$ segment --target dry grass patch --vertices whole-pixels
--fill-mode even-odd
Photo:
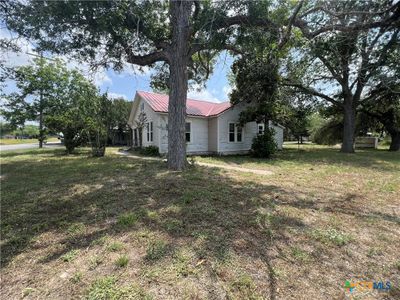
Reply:
[[[66,156],[59,150],[34,150],[2,153],[2,216],[1,220],[2,280],[1,299],[21,298],[83,299],[167,299],[344,299],[344,280],[389,280],[395,285],[399,280],[400,263],[398,257],[400,226],[400,158],[397,154],[380,151],[362,151],[354,155],[342,155],[335,148],[309,148],[299,151],[292,149],[284,151],[271,161],[254,159],[247,157],[199,158],[208,161],[272,170],[274,177],[201,167],[190,168],[183,173],[169,172],[163,162],[146,161],[113,155],[110,150],[105,158],[90,158],[84,149],[74,155]],[[370,293],[376,299],[397,299],[396,287],[389,293]],[[368,299],[356,292],[355,297]]]

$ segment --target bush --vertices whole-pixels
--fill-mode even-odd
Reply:
[[[317,144],[328,145],[334,145],[341,142],[342,139],[343,123],[340,119],[333,118],[328,120],[322,125],[322,126],[315,130],[314,134],[312,136],[312,141]]]
[[[269,158],[275,153],[277,149],[277,145],[275,141],[274,136],[275,133],[273,129],[269,128],[265,129],[264,133],[262,135],[258,135],[254,137],[251,149],[251,155],[255,157],[264,158]]]
[[[144,147],[139,150],[140,154],[148,156],[159,156],[159,151],[158,147],[154,146],[146,146],[148,147]]]

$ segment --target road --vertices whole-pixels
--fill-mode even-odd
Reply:
[[[22,144],[4,145],[0,145],[0,151],[18,150],[27,149],[34,149],[39,147],[38,143],[32,143],[28,144]],[[46,148],[53,147],[59,147],[63,146],[60,142],[56,142],[54,143],[50,143],[44,144],[45,149]]]

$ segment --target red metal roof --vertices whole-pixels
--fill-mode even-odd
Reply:
[[[189,99],[188,97],[187,102],[187,115],[208,117],[215,116],[221,113],[231,107],[230,102],[214,103],[209,101]],[[137,91],[137,93],[141,98],[145,99],[154,111],[159,112],[168,113],[168,109],[169,97],[168,95],[154,93],[141,91]]]

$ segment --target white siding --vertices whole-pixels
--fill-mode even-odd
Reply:
[[[191,141],[187,145],[187,153],[208,153],[208,119],[205,118],[187,117],[186,121],[191,123]],[[160,140],[160,144],[159,149],[160,153],[166,153],[168,150],[168,137],[167,130],[168,118],[166,114],[159,114],[159,125],[156,130],[159,131]]]
[[[283,144],[283,129],[279,126],[271,125],[271,121],[270,123],[270,128],[272,127],[275,131],[275,140],[277,144],[278,148],[278,149],[282,150]]]
[[[146,125],[143,129],[143,137],[142,141],[144,147],[152,145],[157,146],[159,145],[158,140],[159,142],[159,131],[156,129],[159,125],[159,114],[155,113],[149,105],[144,101],[140,98],[138,98],[134,101],[139,101],[138,105],[138,109],[137,109],[133,119],[134,121],[132,125],[131,125],[133,129],[137,126],[135,122],[136,121],[137,121],[141,111],[140,106],[141,108],[141,103],[144,103],[144,113],[146,114],[147,122],[153,122],[153,141],[148,143],[147,138],[147,132]]]
[[[223,113],[218,117],[218,152],[221,154],[225,154],[244,153],[250,150],[251,148],[253,138],[257,135],[258,131],[258,127],[256,122],[250,122],[246,124],[243,128],[243,133],[242,142],[229,142],[229,123],[237,123],[239,119],[239,114],[244,108],[244,106],[239,104]],[[277,143],[279,149],[282,149],[283,137],[283,129],[278,126],[274,126],[270,124],[275,130],[275,139]]]
[[[257,127],[255,122],[251,122],[246,124],[243,128],[242,137],[242,142],[229,142],[229,123],[237,123],[239,119],[239,114],[243,109],[241,105],[237,105],[228,110],[222,114],[218,118],[218,133],[219,137],[218,142],[218,152],[222,154],[231,154],[236,153],[247,152],[251,148],[252,140],[256,133]]]
[[[208,131],[209,135],[208,144],[208,150],[211,152],[218,152],[218,117],[213,117],[215,118],[210,118],[208,121]]]

